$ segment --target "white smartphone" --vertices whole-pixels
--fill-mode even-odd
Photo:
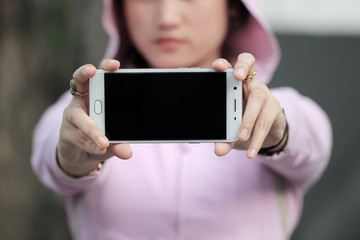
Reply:
[[[242,119],[242,83],[234,78],[232,69],[220,72],[212,69],[190,68],[178,69],[123,69],[113,72],[98,70],[95,76],[89,81],[89,115],[109,140],[113,143],[123,142],[132,143],[188,142],[190,143],[211,142],[232,142],[237,140],[237,133]]]

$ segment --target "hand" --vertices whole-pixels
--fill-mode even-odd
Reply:
[[[273,146],[280,142],[284,133],[286,125],[286,120],[281,107],[278,101],[271,93],[267,86],[259,82],[255,79],[248,81],[243,81],[250,75],[254,73],[255,58],[250,54],[244,53],[239,55],[234,68],[234,75],[236,79],[243,82],[243,102],[244,110],[241,125],[238,134],[238,141],[233,143],[215,143],[215,153],[220,156],[226,155],[228,153],[234,148],[243,150],[247,149],[247,158],[255,158],[260,148]],[[213,62],[213,67],[215,70],[222,71],[232,67],[230,63],[224,59],[218,59]]]
[[[74,176],[84,176],[96,168],[99,161],[103,161],[113,155],[123,159],[128,159],[133,155],[128,144],[110,144],[108,140],[88,115],[89,109],[89,101],[88,97],[84,97],[74,96],[68,107],[64,110],[62,123],[60,131],[60,136],[57,148],[57,156],[58,162],[63,171],[69,175]],[[89,88],[89,79],[95,75],[97,69],[92,65],[88,64],[81,67],[74,72],[73,76],[78,92],[88,92]],[[109,71],[114,71],[120,68],[120,64],[117,60],[108,59],[101,62],[100,68]],[[109,146],[111,151],[108,151]]]

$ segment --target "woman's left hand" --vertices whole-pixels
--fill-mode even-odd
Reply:
[[[227,154],[234,148],[243,150],[247,149],[247,157],[252,159],[255,158],[261,148],[274,146],[280,142],[283,136],[286,126],[286,119],[279,102],[272,94],[267,86],[257,81],[256,78],[248,81],[246,79],[254,73],[255,69],[255,60],[254,56],[248,53],[243,53],[238,56],[238,60],[234,67],[234,75],[236,79],[243,82],[243,104],[244,108],[242,121],[239,129],[237,142],[229,143],[215,143],[215,152],[219,157]],[[218,59],[213,62],[213,70],[222,71],[232,67],[230,63],[224,59]]]

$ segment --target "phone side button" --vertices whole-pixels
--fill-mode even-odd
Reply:
[[[96,100],[94,103],[94,112],[97,114],[101,114],[102,112],[102,102],[100,100]]]

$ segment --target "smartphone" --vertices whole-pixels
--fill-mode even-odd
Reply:
[[[233,69],[229,69],[225,71],[216,71],[212,69],[194,68],[183,68],[179,69],[123,69],[113,72],[98,70],[94,77],[89,80],[89,115],[109,140],[113,143],[119,143],[123,142],[131,143],[187,142],[191,143],[212,142],[232,142],[237,140],[237,133],[242,119],[242,83],[234,78]]]

